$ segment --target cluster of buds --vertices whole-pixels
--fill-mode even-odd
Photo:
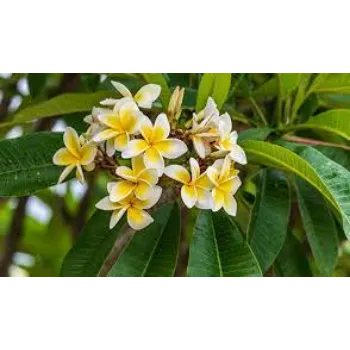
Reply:
[[[237,204],[234,196],[241,184],[238,174],[238,170],[234,168],[234,163],[247,164],[245,152],[237,143],[237,132],[232,130],[232,121],[227,113],[220,115],[214,100],[209,98],[206,106],[199,114],[194,113],[192,120],[182,123],[183,128],[178,127],[181,116],[184,89],[176,88],[171,97],[167,113],[160,113],[153,122],[146,114],[161,93],[161,87],[154,84],[145,85],[134,95],[122,84],[113,81],[114,86],[123,97],[119,99],[107,99],[100,102],[102,107],[93,108],[92,113],[84,119],[90,126],[80,138],[74,129],[68,127],[64,134],[64,143],[66,147],[57,151],[53,158],[54,165],[66,166],[59,179],[60,184],[76,167],[76,176],[80,182],[84,182],[84,171],[93,171],[96,165],[109,170],[117,180],[107,184],[108,195],[96,204],[97,209],[112,211],[110,228],[114,227],[126,213],[129,227],[140,230],[152,223],[153,219],[147,211],[157,203],[162,194],[162,186],[173,186],[179,188],[183,203],[189,208],[195,207],[208,210],[217,211],[223,208],[229,215],[236,216]],[[130,160],[130,167],[118,164],[121,159]],[[171,184],[161,180],[168,177],[174,180]]]

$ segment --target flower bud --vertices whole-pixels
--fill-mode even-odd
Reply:
[[[173,121],[174,120],[178,120],[181,114],[182,110],[182,105],[184,94],[185,89],[183,87],[181,90],[179,86],[177,86],[171,96],[168,108],[168,114],[169,120]]]

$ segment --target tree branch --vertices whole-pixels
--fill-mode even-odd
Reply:
[[[311,145],[320,145],[338,148],[344,149],[349,151],[350,150],[350,146],[326,142],[320,140],[316,140],[312,139],[289,135],[284,135],[283,134],[282,139],[293,142],[302,144]]]

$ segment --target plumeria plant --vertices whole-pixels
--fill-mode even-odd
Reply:
[[[0,260],[0,275],[11,273],[13,265],[33,275],[90,276],[350,276],[350,152],[350,74],[315,73],[110,73],[106,74],[17,74],[0,80],[0,128],[4,139],[0,143],[0,242],[4,252]],[[39,203],[50,208],[49,222],[45,224],[35,219],[32,213]],[[30,267],[17,266],[18,252],[27,253],[33,260]],[[9,108],[17,94],[21,96],[21,105],[13,112]]]
[[[90,171],[107,158],[112,158],[115,164],[112,172],[116,180],[107,184],[108,195],[95,205],[98,209],[112,212],[109,228],[114,228],[126,213],[129,226],[135,230],[142,230],[154,221],[146,209],[150,209],[159,201],[164,187],[171,188],[180,193],[183,204],[190,209],[194,207],[204,210],[219,211],[222,207],[230,216],[237,216],[237,204],[234,195],[241,184],[238,175],[239,171],[233,167],[236,162],[243,165],[247,163],[244,151],[237,143],[237,132],[232,130],[232,122],[229,113],[221,115],[213,98],[209,97],[204,109],[198,113],[193,113],[192,123],[182,126],[177,122],[181,115],[183,91],[177,88],[171,97],[168,114],[160,113],[152,121],[146,112],[158,98],[161,92],[161,86],[154,84],[146,84],[133,97],[127,86],[112,80],[112,84],[123,97],[119,99],[107,98],[99,103],[110,108],[94,107],[85,120],[89,125],[88,130],[79,137],[75,130],[68,127],[63,136],[65,147],[57,151],[53,158],[54,164],[65,167],[59,179],[59,183],[63,182],[72,170],[76,167],[76,176],[80,182],[84,182],[83,170]],[[118,160],[130,160],[131,167],[119,164]],[[175,182],[163,181],[164,176]]]

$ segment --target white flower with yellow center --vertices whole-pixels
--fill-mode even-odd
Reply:
[[[116,81],[111,81],[112,85],[117,89],[122,96],[128,98],[132,99],[136,102],[139,107],[147,109],[151,108],[153,103],[159,96],[161,92],[161,86],[154,84],[148,84],[144,86],[132,97],[132,94],[126,86]],[[120,100],[108,98],[100,102],[103,105],[109,106],[113,106]]]
[[[125,198],[119,202],[112,202],[109,195],[104,198],[95,205],[99,209],[109,211],[113,211],[112,216],[110,222],[110,227],[111,229],[118,223],[125,213],[127,213],[127,219],[129,226],[135,230],[141,230],[150,224],[155,220],[144,210],[149,209],[155,205],[158,201],[160,197],[162,192],[162,188],[158,186],[154,186],[150,197],[142,201],[132,194]],[[108,191],[111,192],[113,186],[109,186]]]
[[[218,131],[214,121],[219,115],[216,104],[212,98],[208,98],[207,104],[205,108],[201,112],[197,114],[193,114],[191,134],[192,139],[194,148],[199,157],[203,159],[209,154],[211,153],[211,148],[210,143],[214,140],[219,137]]]
[[[207,177],[206,173],[200,174],[200,168],[198,162],[193,157],[190,160],[191,175],[187,169],[182,166],[178,165],[171,165],[165,168],[165,174],[169,177],[173,179],[182,183],[183,185],[181,189],[181,196],[184,203],[189,209],[195,206],[201,209],[212,209],[212,197],[210,191],[213,186],[211,182]]]
[[[99,119],[101,123],[105,128],[105,129],[94,136],[93,140],[96,142],[106,141],[106,150],[108,155],[111,156],[115,153],[115,150],[119,151],[123,151],[126,147],[130,139],[130,135],[137,133],[139,129],[140,120],[144,118],[143,114],[139,110],[137,106],[133,101],[126,99],[117,103],[112,110],[103,110],[101,114],[99,114]]]
[[[241,182],[238,176],[238,171],[234,169],[231,169],[231,160],[229,156],[226,156],[224,160],[216,160],[212,166],[208,167],[207,172],[208,177],[214,185],[212,192],[213,202],[213,211],[215,212],[219,210],[223,207],[226,212],[230,215],[235,216],[237,212],[237,203],[234,196],[238,189],[241,185]]]
[[[59,178],[58,183],[62,183],[75,167],[76,169],[76,176],[78,180],[82,183],[84,182],[84,176],[82,168],[87,171],[92,171],[95,167],[94,160],[96,156],[97,150],[96,145],[92,144],[85,144],[85,142],[81,142],[77,133],[73,128],[68,127],[65,132],[63,137],[64,143],[66,147],[58,150],[53,157],[53,164],[61,166],[66,166]]]
[[[229,155],[232,160],[243,165],[247,164],[247,159],[244,151],[237,143],[238,135],[236,131],[231,132],[232,130],[232,122],[230,116],[226,113],[215,120],[216,124],[217,123],[220,136],[219,140],[217,142],[216,149],[229,152]]]
[[[145,200],[150,197],[154,187],[158,181],[158,174],[156,169],[145,168],[142,155],[131,159],[132,169],[128,167],[124,166],[119,166],[116,171],[117,175],[125,180],[110,183],[110,198],[112,202],[118,202],[124,199],[132,193],[134,193],[136,197],[141,200]]]
[[[163,157],[169,159],[175,159],[187,152],[187,146],[183,141],[176,139],[168,139],[170,132],[170,127],[168,119],[166,115],[163,113],[157,117],[153,127],[152,122],[147,118],[145,116],[140,124],[140,129],[143,139],[139,139],[131,140],[126,148],[122,153],[122,158],[132,158],[141,154],[144,154],[144,162],[146,167],[157,169],[159,177],[163,174],[164,168],[164,161]]]

